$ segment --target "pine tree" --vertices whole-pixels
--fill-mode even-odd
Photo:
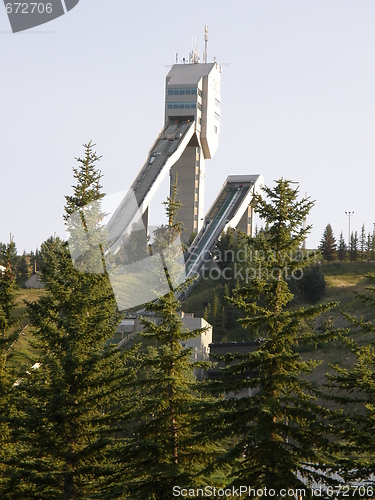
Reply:
[[[321,251],[323,257],[327,262],[331,262],[336,260],[337,256],[336,249],[336,241],[333,234],[332,228],[330,224],[328,224],[325,229],[323,235],[319,248]]]
[[[339,242],[338,250],[337,255],[340,262],[344,262],[346,259],[347,251],[347,247],[343,236],[343,232],[341,232]]]
[[[42,261],[40,275],[46,291],[37,302],[28,304],[28,311],[34,330],[38,366],[23,378],[16,390],[17,414],[15,436],[18,443],[18,452],[9,471],[10,484],[7,493],[10,498],[71,499],[102,498],[102,485],[104,476],[111,477],[116,467],[109,458],[108,452],[116,426],[126,408],[127,396],[124,388],[130,375],[124,363],[124,352],[112,347],[111,341],[120,320],[108,275],[81,272],[74,267],[67,244],[56,237],[42,245]],[[85,146],[85,157],[77,159],[79,166],[74,169],[75,186],[73,196],[66,196],[65,219],[69,231],[73,231],[78,222],[70,217],[79,209],[79,217],[85,229],[100,231],[100,206],[86,206],[101,199],[100,173],[96,168],[97,157],[91,142]],[[97,266],[98,252],[85,247],[84,254],[75,262],[83,269]],[[90,241],[97,241],[97,235],[92,234]]]
[[[352,368],[343,368],[338,363],[334,366],[335,374],[329,377],[331,387],[334,391],[334,398],[345,411],[338,411],[335,419],[337,437],[340,441],[339,452],[346,459],[338,463],[340,474],[349,480],[368,480],[370,476],[375,474],[375,408],[374,404],[375,396],[375,353],[374,348],[375,319],[367,320],[346,314],[344,315],[353,328],[352,335],[360,333],[364,337],[359,344],[353,337],[346,336],[341,339],[349,348],[355,357],[355,362]],[[375,309],[375,274],[367,275],[371,282],[366,293],[356,295],[360,300],[370,306],[372,313]]]
[[[303,224],[313,204],[308,198],[298,202],[298,189],[292,187],[291,182],[281,178],[273,189],[265,187],[264,192],[268,197],[268,201],[261,195],[255,197],[254,207],[265,224],[264,238],[249,238],[248,245],[259,252],[255,258],[260,270],[247,286],[241,286],[235,291],[231,303],[246,313],[246,317],[238,321],[247,329],[250,339],[253,332],[262,332],[259,349],[246,355],[226,355],[227,366],[223,382],[219,383],[217,390],[238,394],[243,390],[254,392],[251,397],[233,398],[225,400],[217,405],[226,415],[220,414],[211,424],[219,430],[211,435],[232,436],[234,443],[222,459],[233,465],[233,483],[237,485],[248,484],[255,488],[304,488],[303,479],[317,479],[321,474],[313,465],[329,463],[325,451],[326,444],[324,418],[327,410],[316,401],[317,389],[305,378],[319,363],[315,361],[302,359],[297,346],[330,339],[335,334],[331,331],[319,335],[314,332],[312,322],[317,316],[335,307],[335,302],[290,311],[286,305],[294,298],[288,287],[288,281],[300,275],[301,270],[313,262],[313,256],[308,257],[299,250],[311,226],[303,228]],[[235,358],[239,358],[239,362],[231,363]],[[306,468],[307,463],[311,465],[311,469]]]

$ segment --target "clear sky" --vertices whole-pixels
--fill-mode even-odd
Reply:
[[[128,188],[146,159],[147,153],[163,124],[165,77],[178,51],[180,59],[188,56],[193,37],[203,54],[204,25],[209,24],[209,62],[215,56],[223,66],[221,96],[221,130],[219,148],[214,158],[206,163],[206,211],[228,175],[261,173],[268,185],[281,176],[299,182],[302,197],[306,191],[316,202],[308,221],[314,226],[307,247],[317,247],[326,224],[331,223],[336,238],[342,230],[347,240],[348,221],[344,211],[355,211],[350,225],[359,232],[364,222],[367,231],[372,231],[374,221],[375,155],[375,2],[370,0],[191,0],[184,2],[166,0],[80,0],[78,6],[61,18],[27,32],[12,35],[4,7],[0,6],[0,241],[7,242],[11,231],[19,252],[33,250],[52,234],[64,236],[62,218],[65,194],[71,194],[73,158],[82,154],[82,143],[95,140],[97,152],[103,156],[100,165],[105,193],[111,194]],[[168,195],[166,183],[152,206],[152,224],[160,221],[161,208],[155,207]]]

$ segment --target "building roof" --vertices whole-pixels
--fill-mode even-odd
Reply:
[[[166,78],[168,86],[183,85],[197,85],[202,77],[207,76],[212,70],[216,63],[199,63],[193,64],[187,63],[189,64],[177,64],[173,65]]]

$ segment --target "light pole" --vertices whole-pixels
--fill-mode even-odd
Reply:
[[[351,217],[354,213],[354,211],[345,211],[345,213],[349,218],[349,226],[348,243],[348,249],[350,249],[350,221]]]

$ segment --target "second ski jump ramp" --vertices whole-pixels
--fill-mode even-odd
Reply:
[[[204,226],[193,242],[189,250],[189,254],[186,264],[187,277],[190,277],[198,273],[207,259],[207,255],[213,248],[217,240],[223,231],[230,227],[237,228],[247,211],[254,195],[258,193],[264,182],[262,175],[234,175],[227,178],[220,192],[207,214]],[[253,214],[251,209],[250,221],[245,221],[250,227],[250,234],[253,234]]]

